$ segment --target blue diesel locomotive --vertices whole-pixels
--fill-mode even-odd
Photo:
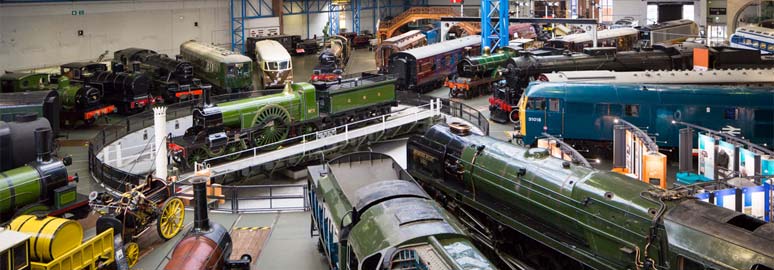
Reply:
[[[601,147],[613,147],[606,141],[611,141],[616,118],[623,119],[639,127],[646,128],[648,133],[655,135],[656,142],[663,147],[677,147],[679,131],[683,126],[673,125],[672,120],[698,125],[715,130],[731,129],[738,130],[740,136],[753,142],[770,148],[774,143],[774,89],[732,86],[684,85],[677,86],[632,84],[553,83],[531,83],[519,103],[520,117],[519,128],[525,144],[533,144],[543,132],[554,135],[558,135],[582,149],[597,150]]]

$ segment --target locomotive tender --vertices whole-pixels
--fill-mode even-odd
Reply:
[[[332,269],[366,269],[370,270],[407,269],[468,269],[495,270],[495,266],[475,247],[459,222],[430,197],[394,159],[385,154],[369,152],[355,152],[336,158],[322,165],[308,167],[310,178],[308,183],[311,206],[312,229],[319,232],[318,250],[324,255]]]
[[[473,35],[416,48],[391,54],[389,62],[389,73],[394,75],[397,78],[396,87],[399,90],[413,91],[423,93],[441,87],[446,79],[457,72],[457,64],[466,56],[480,54],[480,49],[481,37],[477,35]]]
[[[552,157],[545,148],[526,148],[485,136],[474,134],[440,124],[429,129],[426,134],[410,137],[407,148],[408,172],[436,199],[461,218],[471,231],[500,252],[514,255],[539,270],[578,269],[676,269],[680,270],[697,269],[729,270],[734,269],[774,269],[774,225],[732,210],[712,205],[677,191],[665,191],[618,173],[597,170]]]
[[[307,83],[287,83],[283,92],[259,97],[254,97],[211,105],[208,92],[204,94],[203,104],[193,110],[193,126],[187,130],[184,136],[173,138],[169,146],[174,162],[191,166],[196,162],[200,162],[209,157],[236,152],[243,149],[271,144],[299,135],[389,113],[392,107],[397,105],[394,86],[394,79],[381,75],[364,75],[360,77],[327,83],[319,82],[315,85]],[[239,155],[231,155],[229,159],[237,159]]]
[[[180,44],[180,56],[185,60],[191,63],[193,67],[194,75],[212,85],[217,93],[234,93],[252,91],[252,62],[250,58],[235,52],[211,45],[192,40]]]

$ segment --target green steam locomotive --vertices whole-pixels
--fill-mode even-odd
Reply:
[[[408,171],[440,202],[449,208],[488,246],[522,260],[539,270],[574,269],[644,270],[667,269],[742,269],[749,270],[774,269],[774,225],[747,215],[700,201],[679,190],[663,190],[614,172],[600,171],[550,156],[546,149],[521,147],[489,137],[471,134],[469,128],[458,125],[436,125],[420,136],[410,137],[407,149]]]
[[[386,154],[367,152],[356,152],[331,160],[327,164],[308,167],[310,177],[308,190],[312,209],[312,231],[319,231],[318,248],[326,258],[331,269],[367,269],[371,270],[406,269],[462,269],[494,270],[495,266],[474,246],[460,223],[432,199],[398,163]]]
[[[467,56],[457,64],[457,72],[452,79],[448,80],[444,83],[449,89],[451,98],[460,96],[465,98],[469,98],[491,93],[493,87],[493,83],[504,78],[499,70],[510,58],[519,54],[513,49],[506,47],[493,54],[488,54],[477,56]]]
[[[23,166],[0,172],[0,224],[8,221],[15,216],[23,214],[41,214],[53,216],[60,216],[68,213],[80,218],[88,213],[88,202],[84,196],[77,194],[75,185],[70,183],[77,180],[77,175],[69,177],[66,169],[72,162],[68,156],[62,160],[57,160],[52,157],[52,140],[51,128],[39,128],[34,131],[36,151],[36,159]]]
[[[248,57],[225,49],[191,40],[180,44],[180,56],[185,60],[189,61],[194,69],[194,75],[199,78],[211,84],[217,93],[232,93],[252,91],[252,60]]]
[[[292,137],[389,113],[392,106],[397,105],[395,93],[394,80],[382,75],[371,75],[365,74],[360,77],[344,79],[336,82],[299,83],[287,84],[281,93],[257,97],[253,97],[212,105],[209,92],[205,89],[203,104],[193,110],[193,125],[184,135],[172,139],[168,146],[172,160],[179,164],[193,165],[210,157],[233,153],[246,148],[273,144]],[[230,155],[229,159],[237,159],[239,155]]]

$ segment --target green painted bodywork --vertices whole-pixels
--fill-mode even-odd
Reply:
[[[59,79],[56,90],[59,94],[62,104],[63,109],[68,110],[73,110],[76,106],[76,97],[78,92],[82,86],[78,84],[71,84],[70,80],[66,77],[63,76]]]
[[[180,47],[180,54],[182,58],[188,61],[193,65],[195,75],[200,78],[222,89],[239,89],[243,91],[252,91],[252,73],[253,67],[251,59],[232,51],[210,45],[200,43],[193,41],[184,42]],[[228,66],[236,66],[236,71],[234,75],[227,75]]]
[[[751,269],[753,263],[774,267],[774,224],[762,225],[754,232],[744,226],[733,224],[728,219],[743,218],[743,214],[702,202],[683,193],[664,190],[621,174],[574,165],[570,162],[550,156],[547,149],[523,147],[489,137],[474,134],[461,136],[452,133],[447,126],[436,125],[422,137],[412,137],[409,141],[409,171],[415,178],[452,198],[534,240],[594,269],[642,269],[637,265],[651,260],[657,269],[706,269],[732,269]],[[740,256],[756,259],[745,264],[740,263]],[[464,169],[448,167],[458,160]],[[490,236],[495,239],[512,235],[508,234]],[[460,177],[448,171],[462,172]],[[736,250],[733,254],[722,250]],[[675,268],[684,263],[685,268]],[[691,246],[685,249],[674,247]],[[701,239],[692,239],[701,235]]]
[[[314,86],[308,83],[294,83],[292,86],[293,91],[289,93],[282,92],[276,94],[244,99],[229,102],[219,103],[218,105],[223,117],[223,125],[232,128],[252,128],[255,124],[255,118],[258,110],[270,104],[275,104],[284,108],[288,111],[291,121],[304,121],[319,118],[319,111],[317,107],[316,95]]]
[[[14,201],[15,208],[37,202],[39,199],[41,194],[39,178],[40,179],[38,171],[32,167],[28,166],[24,166],[13,169],[0,173],[0,213],[8,213],[16,209],[11,209],[11,200]]]
[[[477,56],[467,57],[464,61],[460,63],[462,70],[457,71],[462,75],[467,76],[471,76],[472,72],[481,76],[494,76],[499,68],[503,67],[508,60],[519,53],[511,49],[506,49],[502,51],[492,54]]]
[[[327,95],[331,99],[325,99],[320,109],[324,112],[331,114],[335,114],[347,111],[365,108],[377,104],[391,102],[395,102],[395,89],[394,80],[385,80],[385,81],[363,84],[350,88],[330,90],[320,95]]]
[[[49,74],[33,73],[8,73],[0,76],[0,85],[2,85],[2,92],[7,93],[14,92],[37,91],[47,89],[49,82]]]

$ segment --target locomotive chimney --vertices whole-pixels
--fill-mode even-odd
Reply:
[[[212,86],[208,85],[204,85],[206,86],[202,86],[202,91],[201,95],[202,103],[203,106],[201,107],[207,107],[211,105],[212,105],[211,98],[211,90]]]
[[[51,128],[37,128],[34,132],[34,136],[36,148],[36,160],[41,163],[47,162],[51,160],[51,151],[52,145]]]
[[[194,229],[198,231],[210,231],[210,222],[208,218],[207,199],[206,189],[207,177],[203,176],[196,176],[190,181],[193,185],[194,193],[194,203],[195,207],[194,212]]]

